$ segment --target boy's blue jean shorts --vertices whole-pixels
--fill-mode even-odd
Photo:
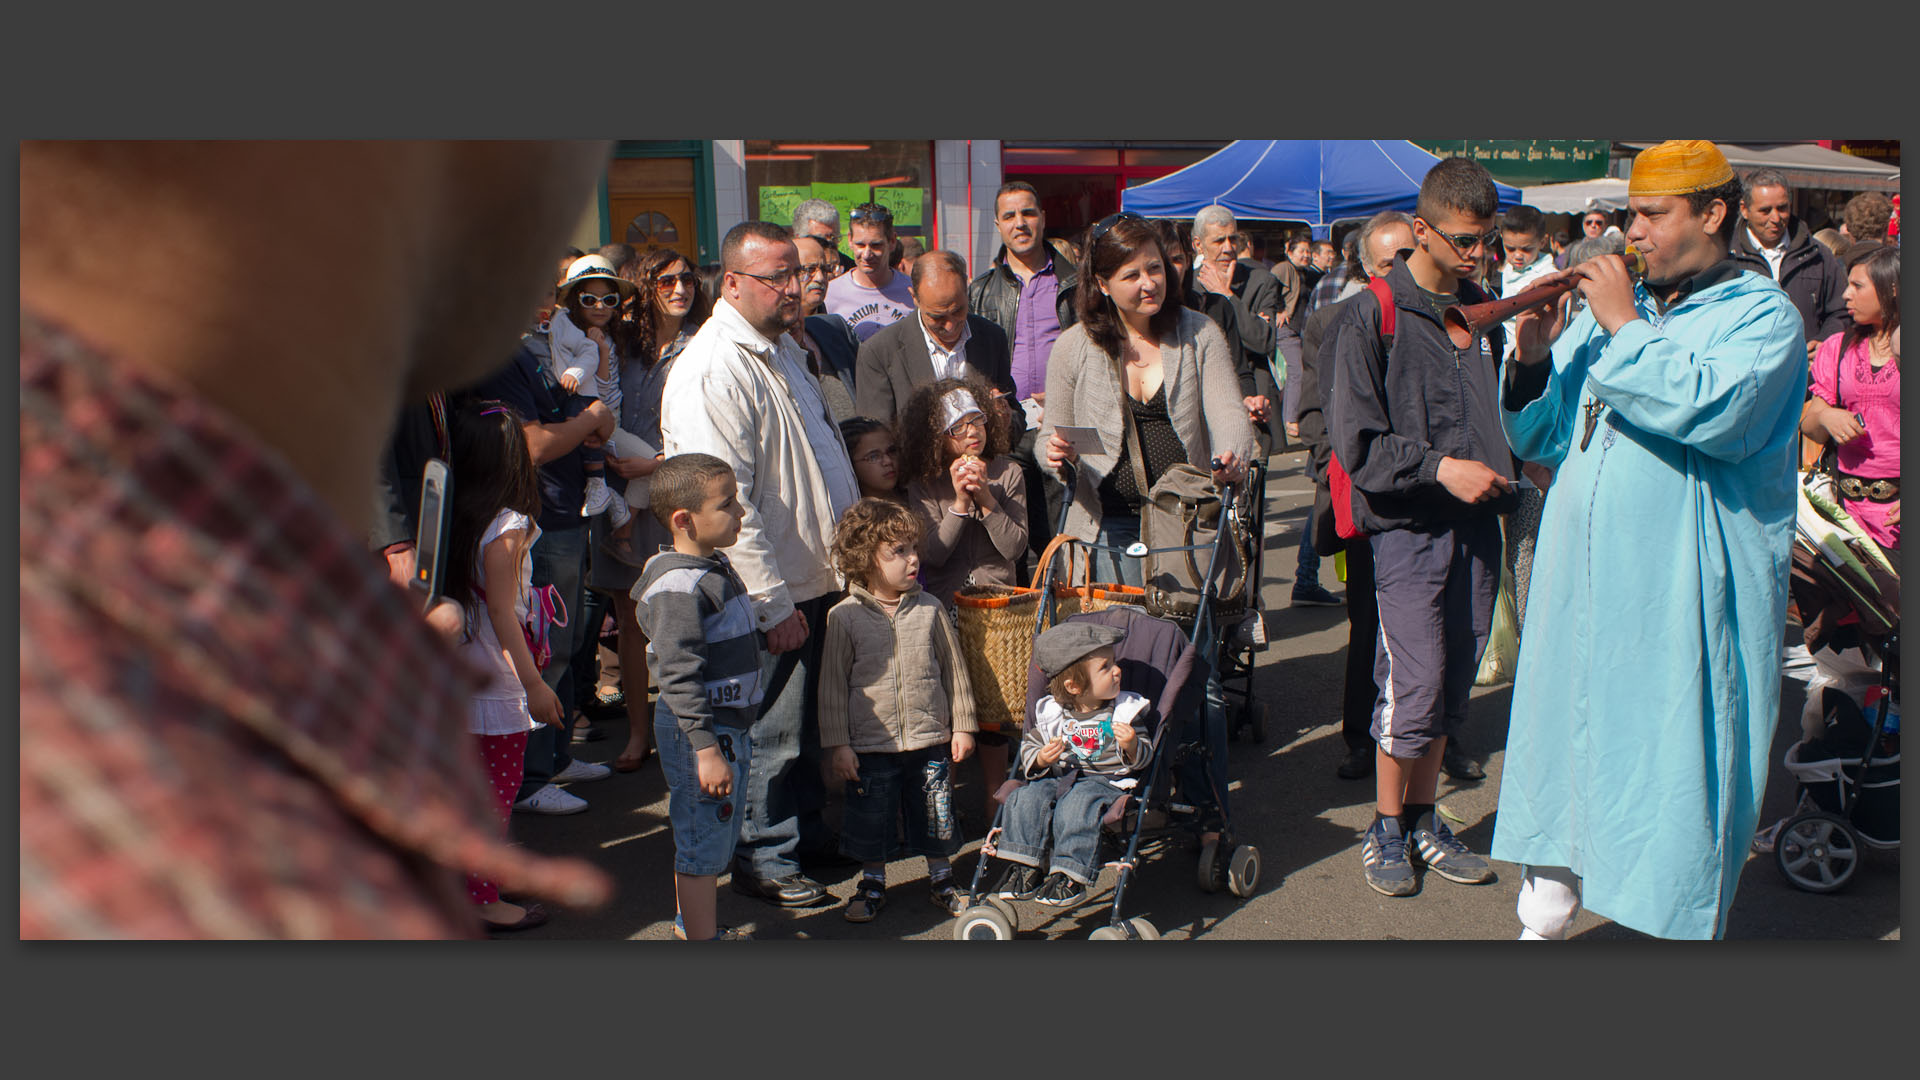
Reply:
[[[692,876],[717,876],[730,867],[740,829],[747,774],[753,751],[747,729],[722,728],[715,731],[723,758],[728,760],[733,775],[731,796],[713,799],[700,790],[696,755],[672,711],[657,703],[654,723],[655,742],[669,789],[669,813],[675,846],[674,872]]]

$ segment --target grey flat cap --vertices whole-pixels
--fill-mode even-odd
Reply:
[[[1045,678],[1050,681],[1075,663],[1099,649],[1116,646],[1127,635],[1123,628],[1088,622],[1065,622],[1046,631],[1035,640],[1033,655]]]

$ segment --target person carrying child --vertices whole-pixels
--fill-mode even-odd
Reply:
[[[463,661],[487,678],[470,701],[468,729],[474,737],[504,830],[522,780],[528,733],[540,724],[557,725],[564,719],[559,698],[545,681],[523,630],[531,611],[532,585],[531,549],[540,532],[533,520],[540,507],[538,474],[517,415],[498,401],[472,401],[450,423],[451,492],[449,547],[453,569],[446,577],[444,596],[468,612],[458,646]],[[530,929],[548,922],[548,912],[541,904],[518,905],[502,900],[494,882],[469,874],[468,891],[486,928],[497,932]]]
[[[551,374],[569,393],[601,401],[617,417],[622,415],[621,363],[615,341],[615,326],[620,306],[636,294],[635,284],[619,276],[610,262],[597,254],[574,260],[556,291],[557,306],[552,313],[548,329],[549,347],[548,364]],[[631,514],[628,500],[605,483],[605,450],[596,446],[586,458],[587,490],[581,516],[588,517],[605,512],[617,535],[624,535]],[[645,453],[645,443],[618,427],[606,443],[620,456],[638,456]]]
[[[766,650],[764,636],[756,627],[747,589],[720,549],[734,544],[745,515],[731,467],[711,454],[690,453],[667,458],[652,474],[650,510],[673,537],[673,547],[650,558],[633,590],[637,622],[646,634],[651,668],[660,687],[654,720],[655,742],[669,789],[669,815],[675,843],[676,936],[695,941],[747,937],[744,932],[717,926],[717,877],[730,865],[739,833],[746,776],[753,755],[749,731],[762,703]]]
[[[885,904],[885,867],[896,852],[896,824],[904,817],[909,849],[928,860],[932,904],[957,915],[964,907],[949,861],[962,845],[952,801],[951,765],[972,753],[976,722],[967,668],[955,630],[938,603],[918,586],[920,523],[909,509],[880,498],[863,498],[847,511],[836,528],[832,549],[836,567],[848,580],[849,596],[829,610],[824,637],[818,697],[822,749],[833,777],[847,783],[839,851],[863,863],[863,874],[843,914],[849,922],[870,922]]]
[[[861,497],[879,498],[906,506],[906,496],[900,482],[900,449],[893,428],[888,424],[870,417],[856,416],[839,422],[839,428],[853,466]]]
[[[1127,775],[1147,760],[1152,743],[1135,725],[1143,723],[1151,705],[1142,695],[1120,689],[1121,673],[1113,648],[1126,636],[1123,628],[1084,622],[1067,622],[1047,630],[1034,641],[1034,660],[1047,680],[1049,693],[1037,702],[1020,749],[1019,773],[1030,782],[1014,790],[1007,802],[993,853],[1011,863],[994,892],[999,896],[1066,908],[1082,902],[1098,875],[1099,831],[1106,812],[1138,782]],[[1038,869],[1051,837],[1052,854],[1044,882]]]

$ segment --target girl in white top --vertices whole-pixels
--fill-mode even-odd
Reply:
[[[469,726],[494,793],[503,829],[522,778],[527,737],[537,723],[558,724],[562,718],[559,700],[542,678],[523,629],[532,605],[531,548],[540,531],[533,520],[540,510],[537,472],[523,431],[513,411],[500,402],[475,402],[458,412],[451,426],[452,491],[445,595],[466,610],[466,634],[460,646],[461,656],[487,679],[470,704]],[[505,903],[492,883],[470,875],[469,891],[481,918],[491,930],[515,930],[540,925],[548,918],[542,906]]]

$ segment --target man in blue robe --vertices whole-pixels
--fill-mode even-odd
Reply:
[[[1519,909],[1524,939],[1564,937],[1581,904],[1622,925],[1663,938],[1720,938],[1761,805],[1779,707],[1780,655],[1795,504],[1795,444],[1807,375],[1800,316],[1778,284],[1726,261],[1741,189],[1723,154],[1709,142],[1666,142],[1639,155],[1630,181],[1631,245],[1645,261],[1645,278],[1636,285],[1620,257],[1603,256],[1541,281],[1575,277],[1588,309],[1568,324],[1569,302],[1521,315],[1515,327],[1517,353],[1503,380],[1502,421],[1515,454],[1557,470],[1538,539],[1491,856],[1524,867]]]

